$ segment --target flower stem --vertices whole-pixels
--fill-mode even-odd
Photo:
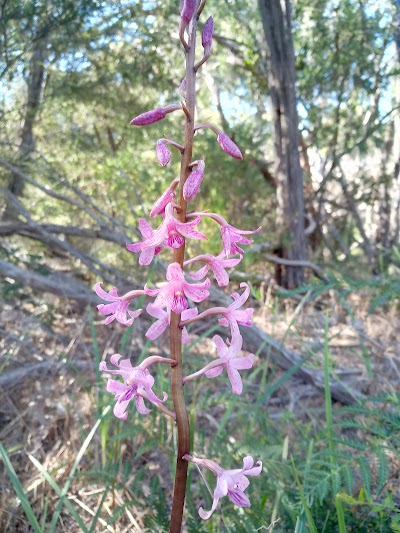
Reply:
[[[171,388],[176,418],[178,438],[178,446],[175,481],[169,533],[180,533],[182,528],[182,522],[187,480],[188,462],[182,458],[190,452],[190,429],[188,415],[185,403],[182,379],[182,330],[180,326],[180,315],[171,311],[170,332],[170,354],[177,364],[171,370]],[[177,214],[177,218],[182,222],[186,222],[187,204],[183,197],[183,186],[190,173],[190,165],[192,161],[193,140],[194,134],[195,99],[195,82],[196,74],[194,69],[196,33],[198,19],[195,15],[189,29],[190,34],[188,40],[187,46],[184,45],[186,61],[186,106],[188,113],[185,114],[184,150],[181,159],[179,204],[180,210]],[[185,249],[185,244],[174,251],[173,261],[179,263],[183,269]]]

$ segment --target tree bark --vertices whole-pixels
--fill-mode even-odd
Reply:
[[[39,41],[33,51],[29,65],[29,73],[27,87],[27,101],[21,135],[21,140],[19,148],[19,158],[21,163],[28,161],[35,147],[34,135],[33,130],[39,108],[45,72],[44,63],[46,52],[46,45],[43,41]],[[13,173],[8,187],[11,193],[17,196],[21,196],[24,188],[24,180],[17,174]],[[8,215],[12,215],[8,208],[7,210]]]
[[[290,2],[286,0],[258,0],[267,48],[267,73],[272,105],[276,167],[274,174],[276,179],[278,208],[277,213],[277,227],[282,229],[281,244],[281,256],[286,259],[302,261],[306,259],[306,243],[304,231],[304,206],[303,175],[300,163],[298,120],[296,105],[295,80],[295,62],[291,26]],[[304,266],[286,266],[282,274],[281,284],[287,288],[296,288],[304,281]]]

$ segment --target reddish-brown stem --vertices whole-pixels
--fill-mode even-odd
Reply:
[[[186,408],[182,380],[182,330],[180,326],[180,315],[171,311],[170,334],[170,356],[178,363],[171,370],[171,388],[176,418],[178,438],[176,472],[169,533],[180,533],[182,528],[182,522],[186,491],[188,463],[183,459],[184,455],[190,453],[190,433],[189,420]],[[194,69],[195,59],[195,52],[196,32],[198,17],[194,17],[189,29],[189,36],[187,45],[182,33],[180,37],[185,49],[186,65],[186,101],[184,147],[184,151],[181,158],[179,206],[180,210],[177,214],[177,218],[182,222],[186,222],[187,204],[183,197],[183,186],[190,173],[190,165],[192,161],[192,155],[194,131],[195,101],[195,80],[196,74]],[[179,263],[183,269],[185,245],[174,251],[173,261]]]

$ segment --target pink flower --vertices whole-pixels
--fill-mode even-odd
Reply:
[[[217,477],[217,482],[213,497],[213,503],[210,511],[205,511],[201,506],[199,509],[199,514],[201,518],[205,520],[209,519],[216,508],[220,499],[227,495],[234,505],[241,507],[250,507],[251,505],[247,496],[244,492],[250,483],[246,476],[259,476],[262,470],[262,462],[259,460],[254,468],[254,459],[250,456],[246,456],[243,460],[243,469],[225,470],[219,464],[212,460],[195,458],[189,455],[184,455],[185,459],[198,465],[206,467],[209,470]]]
[[[172,104],[159,108],[154,109],[150,111],[143,113],[131,120],[130,125],[141,126],[149,125],[157,122],[165,118],[167,114],[177,110],[181,109],[181,106],[176,104]]]
[[[148,304],[146,310],[149,315],[153,317],[159,319],[153,323],[145,334],[147,338],[153,340],[159,337],[165,330],[169,326],[170,320],[170,312],[166,312],[160,307],[156,306],[153,304]],[[182,312],[181,316],[183,320],[188,320],[198,315],[198,308],[189,308]],[[185,327],[184,327],[182,331],[182,344],[189,344],[190,340],[189,336]]]
[[[192,229],[192,227],[198,225],[200,221],[199,217],[189,222],[185,223],[179,221],[173,217],[173,206],[169,203],[165,208],[165,216],[163,221],[157,230],[153,231],[143,242],[130,245],[128,249],[135,252],[139,251],[144,252],[149,249],[145,256],[146,262],[141,264],[149,264],[154,256],[155,250],[159,246],[164,245],[175,249],[181,247],[185,242],[184,237],[204,240],[208,239],[205,235]]]
[[[158,289],[150,289],[145,286],[144,290],[148,295],[157,297],[153,304],[154,305],[162,308],[166,307],[168,312],[171,310],[178,314],[188,308],[188,303],[186,297],[195,302],[201,302],[209,296],[209,291],[207,290],[210,285],[209,278],[202,283],[196,284],[191,284],[186,281],[182,270],[179,264],[175,262],[169,265],[167,269],[166,277],[168,281],[164,286]]]
[[[190,173],[183,187],[183,196],[186,201],[192,200],[197,194],[200,188],[204,175],[205,164],[203,160],[200,160],[196,162],[198,167]]]
[[[219,286],[222,287],[229,285],[229,276],[225,269],[236,266],[243,258],[241,254],[239,258],[229,259],[225,259],[225,255],[222,251],[217,257],[210,254],[206,254],[198,256],[185,262],[185,266],[195,261],[204,261],[206,262],[205,266],[200,269],[196,272],[190,274],[193,280],[198,280],[203,279],[207,274],[210,268],[213,272],[216,280]]]
[[[179,183],[179,178],[176,178],[170,185],[167,189],[153,205],[150,212],[150,216],[151,218],[155,216],[160,214],[164,214],[165,207],[174,200],[175,196],[174,192],[176,188]]]
[[[219,335],[215,335],[212,339],[216,346],[219,357],[219,359],[210,363],[211,368],[205,371],[206,377],[213,378],[218,376],[226,369],[232,388],[233,394],[241,394],[243,390],[243,384],[238,370],[250,369],[253,366],[255,357],[254,354],[250,354],[244,357],[236,357],[241,352],[243,339],[240,335],[232,339],[232,344],[228,347]]]
[[[243,158],[242,154],[240,150],[236,144],[230,139],[230,137],[221,131],[217,134],[217,140],[219,144],[223,151],[232,157],[238,159],[242,160]]]
[[[203,28],[202,33],[202,45],[204,49],[204,54],[209,54],[211,49],[213,33],[214,33],[214,24],[212,16],[210,16],[207,20]]]
[[[225,221],[225,223],[221,225],[220,229],[221,233],[223,247],[227,257],[231,254],[233,255],[237,253],[244,254],[244,250],[237,245],[237,244],[245,245],[252,244],[253,240],[248,239],[242,236],[244,235],[256,233],[261,230],[261,226],[255,230],[251,231],[240,230],[232,226]]]
[[[238,324],[248,327],[252,327],[252,316],[254,312],[254,308],[250,308],[243,310],[238,310],[247,300],[250,294],[250,289],[247,283],[243,282],[240,285],[241,288],[246,287],[241,296],[235,292],[230,295],[235,301],[227,308],[225,308],[224,317],[218,320],[219,324],[223,326],[230,326],[232,338],[232,344],[236,337],[240,336]]]
[[[152,390],[154,383],[154,379],[151,375],[147,367],[155,363],[161,362],[166,363],[174,363],[174,359],[169,359],[156,356],[151,356],[147,358],[140,364],[136,367],[132,367],[129,359],[120,360],[122,356],[119,354],[113,354],[110,359],[111,363],[119,368],[118,370],[112,369],[108,369],[107,365],[104,361],[100,363],[100,370],[111,374],[122,375],[124,383],[113,379],[108,379],[107,386],[107,391],[115,394],[116,403],[114,407],[114,415],[119,418],[125,420],[127,417],[127,408],[130,401],[134,398],[137,410],[142,414],[147,414],[151,411],[144,404],[143,396],[152,403],[156,405],[167,401],[167,394],[163,392],[163,399],[158,398]]]
[[[183,0],[183,3],[181,11],[181,18],[184,23],[186,27],[190,22],[195,12],[197,3],[196,0]]]
[[[159,139],[156,144],[156,155],[157,159],[161,166],[167,166],[171,159],[171,153],[167,146],[166,147],[166,143],[164,139]]]
[[[100,304],[96,307],[100,313],[104,315],[110,315],[105,320],[105,324],[109,324],[115,320],[126,326],[132,325],[134,319],[140,315],[143,309],[141,309],[132,312],[128,309],[131,299],[145,294],[144,291],[133,291],[122,297],[119,298],[117,288],[113,287],[108,293],[101,288],[101,281],[95,284],[94,289],[97,295],[102,299],[113,303],[105,304]],[[132,318],[127,319],[127,314]],[[132,297],[126,297],[130,295]]]
[[[140,242],[131,244],[127,243],[126,248],[130,251],[135,253],[137,252],[141,252],[139,258],[139,265],[149,265],[154,257],[154,256],[159,254],[163,248],[163,246],[159,245],[151,247],[142,248],[142,242]],[[141,218],[139,221],[139,229],[142,235],[146,239],[152,238],[155,232],[145,219]]]
[[[208,378],[213,378],[218,376],[226,369],[231,385],[233,394],[241,394],[243,390],[243,385],[239,370],[249,369],[253,366],[255,357],[253,353],[243,357],[236,357],[241,352],[243,340],[239,334],[233,337],[231,344],[227,346],[219,335],[215,335],[212,340],[216,345],[219,358],[209,363],[200,370],[183,378],[183,383],[190,381],[204,373]]]

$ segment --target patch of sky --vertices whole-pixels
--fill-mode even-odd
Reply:
[[[236,123],[241,122],[241,117],[245,116],[249,117],[256,114],[257,110],[256,106],[245,98],[246,89],[240,88],[234,93],[227,91],[221,91],[220,96],[221,104],[224,114],[229,122],[233,124]],[[216,110],[216,106],[212,105],[212,109]]]

